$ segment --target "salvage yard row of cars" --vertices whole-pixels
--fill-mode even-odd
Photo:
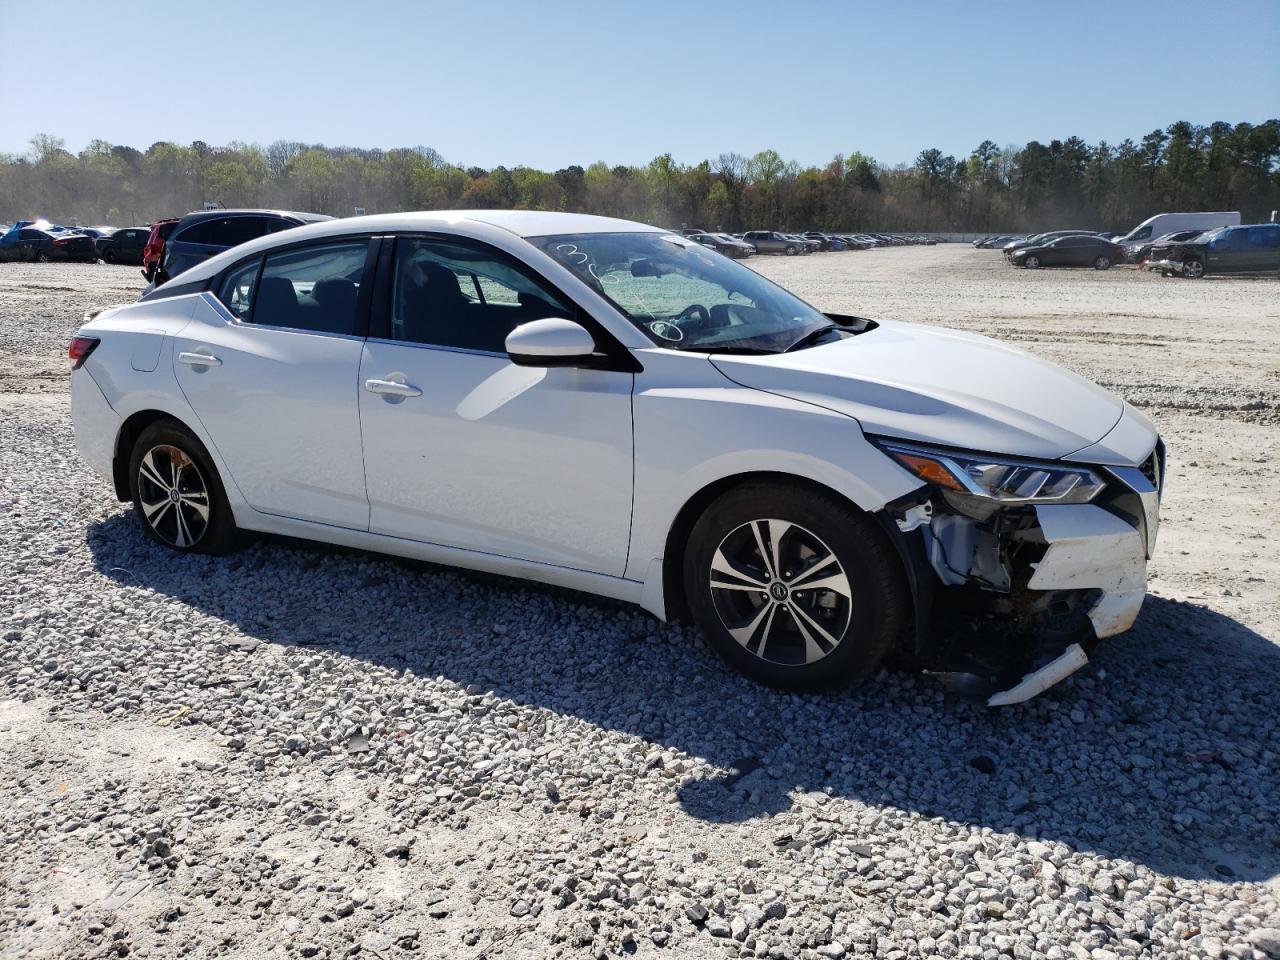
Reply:
[[[1090,267],[1103,271],[1118,263],[1134,263],[1143,269],[1195,279],[1208,275],[1270,273],[1280,271],[1280,223],[1239,224],[1239,213],[1220,215],[1161,215],[1182,218],[1203,216],[1232,217],[1236,221],[1207,229],[1194,227],[1158,234],[1151,240],[1152,229],[1141,227],[1124,236],[1077,229],[1053,231],[1027,237],[997,235],[976,240],[973,245],[980,249],[1001,249],[1012,265],[1032,269],[1044,267]]]
[[[933,245],[938,241],[920,235],[842,234],[813,231],[802,233],[790,233],[768,230],[756,230],[735,234],[685,228],[682,234],[699,243],[738,260],[757,254],[802,255],[822,251],[866,250],[880,247],[914,245]]]

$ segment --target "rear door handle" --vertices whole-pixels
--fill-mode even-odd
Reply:
[[[194,352],[183,351],[179,353],[177,358],[179,362],[193,366],[200,366],[217,367],[222,365],[222,361],[216,356]]]
[[[377,394],[408,398],[422,396],[422,390],[409,384],[397,381],[378,379],[368,379],[365,384],[366,391]]]

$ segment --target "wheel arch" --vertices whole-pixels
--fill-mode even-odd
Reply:
[[[195,435],[188,424],[179,417],[170,412],[152,408],[148,408],[134,413],[125,419],[117,434],[112,463],[112,477],[115,493],[119,502],[127,502],[132,499],[128,470],[130,457],[134,446],[144,430],[152,424],[160,420],[169,419],[173,420]]]
[[[665,538],[661,572],[662,602],[666,620],[690,621],[691,615],[684,590],[683,563],[684,553],[694,526],[710,504],[730,490],[746,484],[758,482],[775,482],[799,485],[838,499],[854,511],[876,519],[877,513],[863,508],[844,493],[828,485],[804,476],[780,471],[763,470],[743,472],[724,476],[706,484],[689,497],[676,513]],[[903,575],[909,574],[904,563]]]

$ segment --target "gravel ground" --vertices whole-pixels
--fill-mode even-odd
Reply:
[[[1280,285],[1270,280],[1167,281],[1127,271],[1013,271],[996,254],[955,246],[752,260],[753,266],[828,309],[954,325],[1002,336],[1080,370],[1148,409],[1170,442],[1169,485],[1151,595],[1134,630],[1103,645],[1094,665],[1033,703],[994,712],[946,697],[924,677],[885,672],[856,692],[803,697],[761,689],[727,671],[689,628],[664,625],[629,607],[557,590],[295,542],[268,540],[230,558],[174,558],[156,551],[73,451],[63,349],[84,308],[133,297],[142,284],[135,268],[0,265],[0,857],[0,957],[614,957],[1257,957],[1280,956],[1280,737],[1277,729],[1280,617],[1276,460],[1280,455]]]

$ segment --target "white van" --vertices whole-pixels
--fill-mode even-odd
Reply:
[[[1192,213],[1164,213],[1156,215],[1144,221],[1127,234],[1116,241],[1129,249],[1134,248],[1170,233],[1196,229],[1205,231],[1222,226],[1235,226],[1241,224],[1240,212],[1194,212]]]

